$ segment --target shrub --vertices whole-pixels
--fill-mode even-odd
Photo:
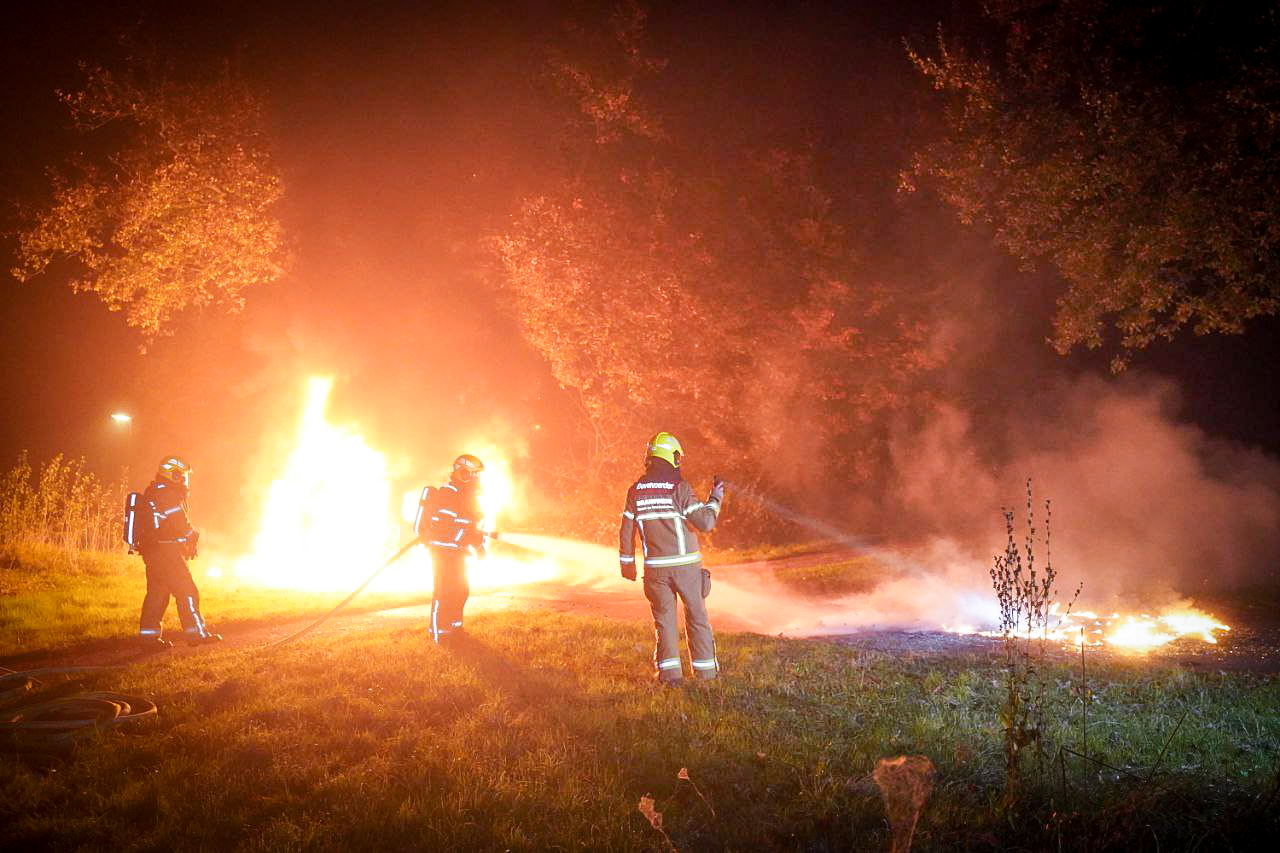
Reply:
[[[89,470],[85,458],[69,459],[58,453],[35,470],[24,451],[14,466],[0,476],[0,552],[8,552],[21,545],[44,544],[70,550],[115,551],[121,547],[120,526],[124,497],[127,492],[127,475],[115,484],[105,483]]]

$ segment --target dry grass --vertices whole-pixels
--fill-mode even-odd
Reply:
[[[874,557],[857,557],[851,559],[822,564],[774,567],[773,574],[777,580],[801,593],[815,597],[849,595],[869,592],[885,579],[888,570],[885,565]]]
[[[710,566],[774,560],[809,554],[818,554],[829,550],[835,545],[831,541],[814,541],[786,544],[768,544],[744,547],[707,548],[703,554],[704,563]]]
[[[33,468],[24,451],[15,465],[0,476],[0,555],[12,552],[16,548],[36,544],[50,545],[69,550],[122,551],[122,521],[124,498],[128,491],[125,478],[116,484],[104,483],[88,469],[85,459],[67,459],[61,454],[55,455],[37,469]]]
[[[90,641],[135,637],[146,584],[141,557],[85,551],[67,551],[45,545],[23,545],[0,556],[0,656],[75,646]],[[202,611],[213,630],[234,629],[316,615],[329,611],[343,595],[249,586],[231,578],[206,578],[202,561],[196,560],[190,565],[202,595]],[[421,602],[422,595],[365,593],[349,609],[358,612]],[[175,608],[170,607],[166,615],[166,631],[180,631]]]
[[[914,850],[1042,850],[1243,849],[1280,831],[1276,789],[1280,767],[1280,685],[1275,676],[1199,673],[1132,662],[1099,663],[1091,672],[1090,744],[1081,750],[1072,675],[1064,665],[1047,665],[1064,713],[1052,715],[1044,741],[1093,756],[1089,762],[1052,749],[1013,812],[998,808],[1005,771],[998,710],[1003,699],[1000,662],[955,656],[898,656],[825,643],[727,633],[718,638],[724,678],[709,688],[658,690],[650,682],[650,627],[544,611],[482,614],[471,620],[471,640],[455,648],[434,648],[420,628],[313,634],[274,652],[219,647],[154,659],[73,686],[144,696],[158,703],[159,718],[147,727],[103,735],[62,756],[0,758],[0,847],[7,849],[484,849],[662,850],[666,843],[636,806],[648,796],[672,844],[682,850],[888,850],[891,836],[872,772],[880,758],[925,755],[936,768],[935,786],[915,828]],[[28,590],[4,597],[12,611],[41,591]],[[248,601],[228,602],[247,618],[255,617]]]

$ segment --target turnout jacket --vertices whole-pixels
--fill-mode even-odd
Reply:
[[[156,480],[148,486],[141,496],[142,511],[139,520],[142,524],[141,539],[141,549],[144,553],[155,550],[157,546],[181,546],[184,551],[193,551],[199,534],[193,527],[188,517],[187,502],[188,489],[184,486]]]
[[[720,508],[719,502],[709,498],[706,502],[697,500],[689,483],[681,478],[679,471],[662,460],[656,460],[650,464],[643,477],[633,484],[628,491],[620,528],[619,559],[623,569],[636,563],[634,539],[639,534],[645,567],[679,566],[700,564],[699,544],[696,531],[710,532],[715,526]]]
[[[478,502],[478,495],[474,486],[460,488],[451,482],[440,487],[426,489],[420,504],[415,530],[423,541],[432,548],[459,549],[468,546],[483,546],[486,537],[480,527],[482,515]]]

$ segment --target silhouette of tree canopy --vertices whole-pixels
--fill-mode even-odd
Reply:
[[[909,53],[915,64],[942,94],[946,111],[939,137],[921,150],[903,177],[906,190],[930,182],[965,222],[993,225],[995,241],[1030,266],[1042,261],[1056,267],[1068,284],[1057,305],[1051,342],[1061,352],[1119,342],[1113,368],[1121,370],[1134,351],[1191,327],[1196,333],[1240,333],[1251,318],[1275,313],[1280,302],[1280,78],[1278,10],[1269,4],[1192,2],[1136,4],[1113,0],[989,0],[984,6],[998,36],[991,50],[941,32],[935,54]]]
[[[909,305],[861,273],[851,240],[832,212],[832,199],[820,187],[810,152],[770,147],[736,150],[671,126],[647,85],[664,67],[646,52],[642,11],[625,5],[596,49],[552,59],[553,75],[568,96],[565,172],[542,191],[526,197],[496,246],[525,337],[546,357],[558,382],[579,394],[601,448],[592,473],[616,479],[635,473],[643,441],[658,428],[670,429],[699,450],[701,461],[747,478],[768,471],[783,478],[796,471],[811,476],[867,473],[882,449],[875,431],[888,413],[909,403],[912,380],[934,364],[925,328]]]
[[[239,311],[247,289],[273,281],[281,275],[284,258],[282,227],[272,211],[283,190],[265,140],[259,99],[229,70],[210,80],[179,82],[134,66],[121,73],[86,67],[84,86],[77,91],[59,94],[92,155],[79,155],[52,170],[53,195],[46,205],[29,212],[29,222],[19,235],[17,278],[24,281],[53,269],[68,276],[73,290],[96,293],[111,311],[123,311],[126,322],[149,338],[166,333],[176,314],[187,307],[217,304]]]

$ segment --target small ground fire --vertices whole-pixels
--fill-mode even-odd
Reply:
[[[1230,631],[1229,627],[1215,617],[1184,602],[1164,608],[1155,614],[1145,612],[1129,613],[1102,613],[1084,610],[1066,610],[1056,601],[1049,610],[1048,623],[1044,630],[1020,631],[1018,636],[1028,639],[1042,639],[1069,647],[1102,646],[1129,652],[1145,652],[1161,647],[1181,638],[1195,639],[1210,644],[1217,644],[1217,633]],[[949,626],[943,628],[952,633],[999,637],[1002,633],[967,625]]]

